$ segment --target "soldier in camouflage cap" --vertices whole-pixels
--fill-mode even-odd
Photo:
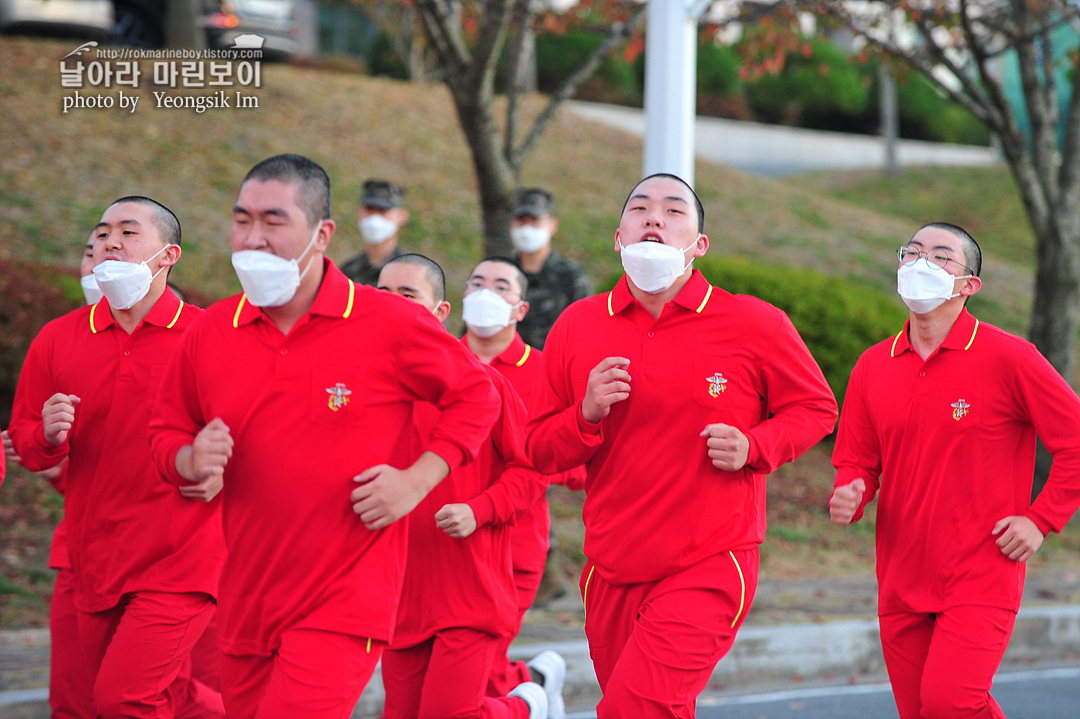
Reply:
[[[511,228],[511,240],[517,253],[512,257],[527,279],[526,300],[530,308],[526,316],[517,322],[517,332],[527,344],[542,350],[549,332],[561,312],[574,301],[593,294],[592,283],[577,264],[551,247],[551,239],[558,227],[558,221],[553,215],[553,195],[540,188],[520,188],[514,192]],[[549,551],[541,583],[533,606],[544,606],[552,599],[562,596],[569,591],[563,571],[552,524]]]
[[[363,194],[358,211],[359,228],[365,243],[364,250],[341,265],[342,272],[357,283],[376,286],[381,268],[392,259],[408,253],[398,245],[398,232],[408,219],[408,212],[404,207],[405,189],[401,186],[382,179],[368,179],[363,186]]]
[[[520,188],[513,195],[513,218],[511,224],[511,240],[517,252],[513,260],[522,269],[528,281],[527,300],[531,308],[527,316],[518,323],[518,331],[526,343],[539,349],[543,348],[547,335],[559,314],[572,302],[593,294],[592,283],[578,265],[551,247],[551,239],[558,227],[558,221],[553,215],[553,195],[541,188]]]

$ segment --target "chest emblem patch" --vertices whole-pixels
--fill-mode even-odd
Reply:
[[[325,389],[329,396],[328,401],[328,406],[330,410],[336,412],[345,407],[349,402],[349,396],[353,393],[344,384],[339,382],[334,387]]]
[[[966,402],[962,397],[950,405],[953,409],[952,416],[954,420],[959,421],[968,415],[969,413],[970,404]]]
[[[726,391],[726,383],[729,381],[718,372],[713,374],[713,376],[705,378],[709,385],[708,391],[710,396],[716,398]]]

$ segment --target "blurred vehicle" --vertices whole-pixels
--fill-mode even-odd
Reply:
[[[201,23],[206,28],[208,47],[224,49],[233,47],[237,37],[244,35],[257,35],[263,38],[263,56],[272,59],[284,59],[295,55],[299,48],[294,17],[295,2],[291,0],[205,0]]]
[[[40,33],[95,39],[138,48],[159,48],[164,46],[167,3],[156,0],[0,0],[0,31]],[[199,25],[206,31],[207,47],[215,49],[233,48],[237,36],[256,35],[262,38],[264,57],[271,59],[287,59],[296,53],[299,47],[294,18],[295,0],[189,0],[197,3],[199,10]]]
[[[108,40],[113,27],[113,9],[111,0],[0,0],[0,32],[46,32],[57,35],[78,37],[84,39]]]

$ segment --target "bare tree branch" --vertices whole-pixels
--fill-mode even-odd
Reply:
[[[620,41],[629,35],[645,13],[647,5],[642,4],[626,22],[614,24],[605,39],[574,72],[563,83],[551,96],[547,105],[533,125],[525,139],[509,158],[512,165],[519,167],[534,148],[542,132],[550,122],[559,106],[574,93],[579,86],[593,73],[607,54]]]
[[[448,77],[454,76],[461,77],[465,72],[471,61],[471,55],[462,35],[457,13],[452,12],[446,0],[418,0],[417,7],[424,22],[425,29],[440,58],[442,65],[450,72]]]
[[[475,90],[485,94],[494,92],[494,77],[499,57],[499,52],[503,45],[510,15],[510,2],[506,0],[487,0],[482,4],[483,10],[479,25],[479,34],[473,50],[473,61],[467,72],[467,85]]]
[[[525,43],[525,34],[529,25],[532,21],[531,0],[517,0],[512,13],[511,27],[516,28],[516,33],[510,47],[509,55],[508,79],[506,93],[507,97],[506,126],[503,155],[511,159],[516,141],[520,91],[518,80]],[[516,180],[519,175],[520,165],[511,162]]]

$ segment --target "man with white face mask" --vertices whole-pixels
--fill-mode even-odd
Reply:
[[[358,225],[364,244],[364,250],[341,265],[341,271],[353,281],[372,286],[377,284],[380,271],[390,260],[409,252],[399,246],[398,237],[400,229],[408,221],[409,213],[404,206],[405,188],[392,182],[380,179],[369,179],[363,183],[363,193],[358,211]]]
[[[527,344],[542,350],[549,332],[558,316],[573,302],[593,294],[592,283],[576,263],[552,248],[551,241],[558,228],[558,220],[553,214],[553,195],[542,188],[519,188],[513,195],[513,211],[510,234],[516,253],[513,258],[526,277],[528,285],[525,298],[531,307],[530,312],[518,322],[518,331]]]
[[[679,177],[660,173],[640,181],[628,195],[613,243],[627,273],[612,291],[577,302],[563,313],[549,335],[531,405],[527,447],[538,472],[553,472],[587,464],[584,553],[588,559],[581,582],[590,652],[603,697],[597,708],[597,717],[689,717],[717,662],[728,652],[751,605],[756,587],[759,543],[765,538],[765,475],[803,453],[833,429],[837,406],[823,375],[785,313],[755,298],[733,295],[711,285],[691,264],[708,249],[703,207],[693,190]]]
[[[528,294],[528,282],[522,271],[506,258],[492,257],[481,262],[471,273],[466,285],[463,303],[463,317],[466,327],[464,342],[480,360],[506,377],[528,407],[543,352],[525,343],[515,329],[531,307],[522,298]],[[521,682],[529,681],[530,671],[527,663],[508,659],[507,650],[520,629],[526,612],[533,605],[545,574],[552,539],[549,502],[543,495],[524,512],[520,513],[511,531],[511,545],[518,614],[514,632],[502,638],[492,668],[488,688],[488,696],[501,696]],[[585,472],[584,465],[570,471],[544,477],[548,483],[566,485],[576,490],[583,487]]]
[[[194,691],[184,663],[213,614],[222,554],[219,504],[211,501],[220,485],[195,483],[179,490],[163,483],[150,456],[147,425],[163,371],[181,336],[201,313],[165,289],[167,272],[180,258],[181,227],[172,211],[148,197],[123,197],[108,207],[93,230],[90,264],[105,297],[48,324],[32,344],[19,379],[10,433],[15,450],[28,470],[43,470],[68,458],[65,481],[65,515],[78,630],[93,692],[92,709],[102,717],[183,715],[224,716],[219,695]]]
[[[230,719],[265,717],[341,719],[350,715],[389,638],[402,588],[408,522],[400,522],[449,471],[473,458],[499,412],[492,382],[429,311],[347,279],[325,255],[336,225],[330,217],[330,181],[322,167],[305,157],[289,154],[268,158],[252,168],[242,182],[233,209],[230,239],[234,265],[244,293],[213,305],[179,345],[164,381],[150,429],[153,456],[167,481],[178,486],[213,480],[223,485],[222,508],[228,555],[221,576],[218,629],[222,650],[222,694]],[[411,455],[412,406],[417,401],[429,401],[441,410],[425,453]]]
[[[455,471],[435,488],[410,515],[408,559],[402,599],[392,644],[383,657],[382,674],[386,692],[385,718],[497,716],[525,719],[564,719],[562,688],[566,663],[554,651],[543,652],[531,662],[543,687],[535,683],[528,667],[501,691],[484,693],[491,666],[505,660],[505,648],[513,638],[518,615],[514,575],[509,569],[517,548],[512,536],[522,520],[522,513],[537,505],[548,482],[533,470],[524,454],[525,407],[510,381],[490,363],[486,368],[502,402],[500,415],[473,463]],[[445,279],[441,268],[427,257],[410,253],[388,263],[381,272],[378,286],[420,304],[442,322],[452,309],[445,299]],[[418,442],[421,447],[440,412],[427,402],[418,402],[413,410]],[[502,261],[502,272],[519,272],[510,262]],[[484,323],[493,321],[489,313],[483,313]]]
[[[884,656],[901,719],[967,716],[999,719],[1005,716],[990,693],[991,683],[1010,638],[1023,591],[1025,564],[1037,551],[1047,533],[1061,530],[1080,504],[1080,399],[1032,344],[973,318],[964,303],[981,289],[981,249],[968,232],[947,222],[924,225],[898,252],[898,291],[911,313],[900,333],[868,349],[855,365],[845,397],[833,459],[837,472],[829,509],[833,522],[844,526],[861,518],[866,505],[878,495],[877,534],[878,612]],[[1037,436],[1054,457],[1046,488],[1031,502]]]

